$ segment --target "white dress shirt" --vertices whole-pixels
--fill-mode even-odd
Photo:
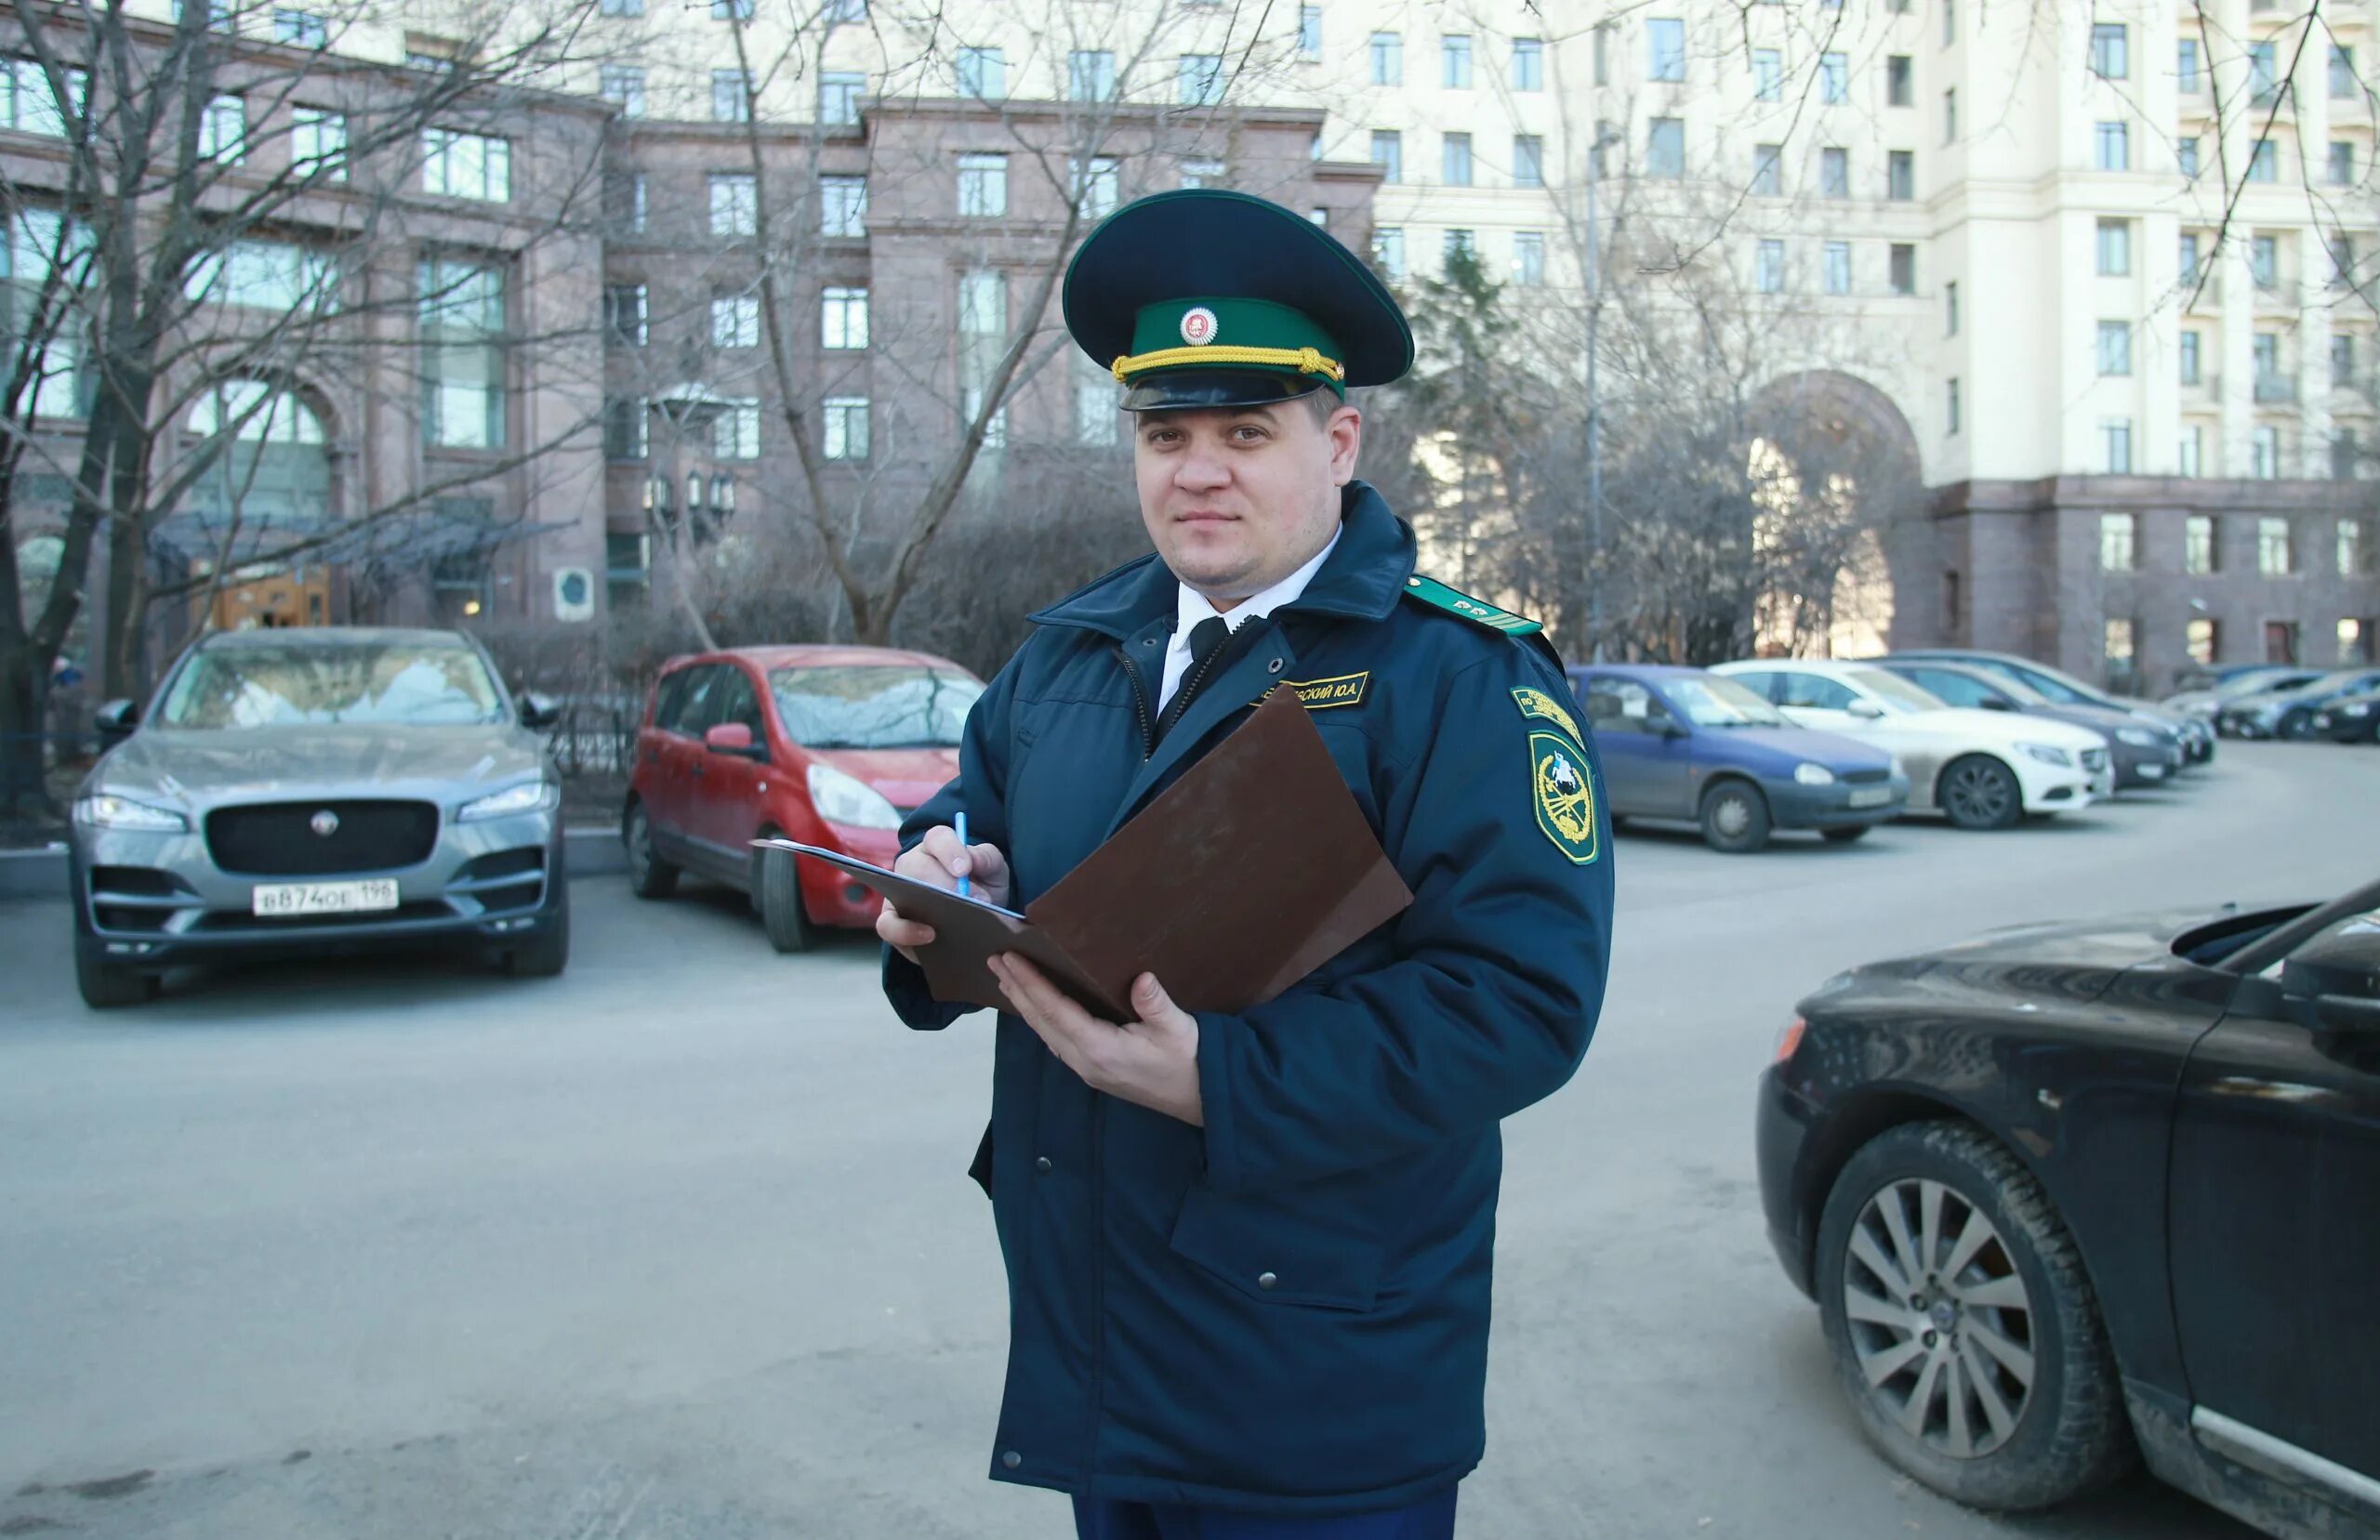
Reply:
[[[1274,610],[1298,599],[1337,544],[1340,533],[1336,532],[1319,553],[1281,581],[1255,594],[1228,612],[1218,612],[1203,596],[1186,585],[1178,586],[1176,625],[1165,654],[1162,682],[1156,710],[1161,715],[1177,691],[1191,664],[1190,633],[1201,621],[1220,615],[1234,631],[1250,619],[1269,615]]]

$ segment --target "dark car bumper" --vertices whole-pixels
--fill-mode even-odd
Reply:
[[[2186,749],[2179,744],[2141,747],[2116,738],[2110,740],[2111,760],[2117,790],[2168,784],[2188,760]]]
[[[1810,787],[1790,780],[1764,780],[1762,789],[1768,802],[1773,826],[1781,829],[1825,829],[1870,826],[1897,817],[1906,809],[1910,788],[1906,775],[1895,775],[1888,783],[1838,783],[1829,785]],[[1890,792],[1889,799],[1878,806],[1855,807],[1850,804],[1854,796],[1880,791]]]
[[[1773,1065],[1760,1076],[1757,1098],[1755,1152],[1758,1178],[1769,1240],[1788,1278],[1805,1295],[1815,1297],[1816,1289],[1810,1264],[1815,1245],[1811,1229],[1817,1219],[1800,1200],[1803,1172],[1814,1107],[1786,1083],[1783,1065]]]

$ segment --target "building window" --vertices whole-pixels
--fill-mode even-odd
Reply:
[[[2334,389],[2352,388],[2355,377],[2354,337],[2348,334],[2336,334],[2330,338],[2330,366],[2331,385]]]
[[[1075,50],[1069,53],[1068,74],[1068,98],[1077,100],[1108,100],[1115,97],[1115,54],[1109,50]]]
[[[1961,429],[1961,401],[1960,380],[1953,376],[1947,383],[1946,432],[1954,437]]]
[[[1003,153],[971,152],[958,156],[958,212],[961,217],[992,217],[1004,216],[1007,211],[1007,156]]]
[[[2198,137],[2190,136],[2178,139],[2175,146],[2177,172],[2187,178],[2196,178],[2201,169],[2200,155],[2201,142]]]
[[[2336,660],[2342,665],[2355,665],[2370,663],[2371,653],[2363,624],[2360,619],[2344,618],[2337,621],[2335,628]]]
[[[2129,513],[2106,513],[2100,518],[2100,569],[2108,573],[2130,573],[2136,569],[2136,517]]]
[[[1849,198],[1850,178],[1847,149],[1827,146],[1821,150],[1820,177],[1820,190],[1823,196],[1834,199]]]
[[[618,108],[624,117],[640,118],[645,115],[645,71],[640,67],[607,65],[600,69],[599,95]]]
[[[1822,274],[1824,292],[1831,295],[1848,295],[1852,288],[1852,253],[1849,242],[1829,242],[1824,244]]]
[[[1609,86],[1610,22],[1601,22],[1594,27],[1592,36],[1592,75],[1593,85],[1600,88]]]
[[[1954,44],[1956,36],[1956,23],[1955,0],[1941,0],[1941,46],[1948,47]]]
[[[711,340],[714,347],[724,349],[746,349],[757,347],[760,339],[760,312],[758,297],[745,296],[713,299],[711,303]]]
[[[869,292],[866,287],[827,286],[822,292],[821,348],[829,350],[861,350],[869,347]]]
[[[748,236],[756,233],[757,213],[757,191],[754,178],[747,173],[715,174],[707,178],[709,230],[713,236]]]
[[[1406,254],[1405,232],[1401,227],[1375,227],[1372,236],[1372,253],[1374,265],[1384,277],[1392,281],[1401,281],[1406,275]]]
[[[1217,160],[1184,160],[1180,166],[1181,186],[1186,189],[1220,187],[1226,184],[1227,167],[1224,162]]]
[[[1684,120],[1673,117],[1654,117],[1648,126],[1646,170],[1649,177],[1667,179],[1682,179],[1685,174]]]
[[[1075,201],[1084,217],[1092,219],[1103,218],[1116,209],[1119,203],[1119,162],[1113,157],[1093,157],[1086,163],[1078,159],[1069,159],[1069,176],[1075,189]]]
[[[2099,171],[2124,171],[2129,169],[2129,144],[2128,123],[2122,121],[2098,122],[2095,131],[2095,165]]]
[[[2336,573],[2342,577],[2361,576],[2363,570],[2361,548],[2361,524],[2357,519],[2342,518],[2337,520],[2335,532]]]
[[[1754,286],[1757,293],[1775,294],[1782,292],[1784,285],[1785,254],[1784,242],[1775,239],[1763,239],[1758,242],[1755,252]]]
[[[2268,108],[2274,105],[2280,94],[2276,45],[2269,40],[2251,44],[2249,48],[2251,100],[2255,107]]]
[[[713,20],[741,22],[749,22],[754,17],[754,0],[711,0],[710,13]]]
[[[2330,48],[2328,63],[2328,93],[2333,99],[2348,99],[2361,95],[2361,87],[2356,71],[2352,46],[2334,44]]]
[[[235,95],[219,95],[211,99],[202,111],[196,149],[200,157],[226,165],[238,165],[245,161],[246,131],[245,99]]]
[[[1954,143],[1958,137],[1957,94],[1955,88],[1949,88],[1943,92],[1943,141],[1946,146]]]
[[[2131,230],[2129,221],[2119,219],[2100,219],[2096,225],[2096,255],[2097,273],[2102,276],[2125,276],[2131,272]]]
[[[1540,135],[1515,135],[1514,142],[1513,171],[1514,186],[1525,188],[1540,188],[1544,185],[1543,167],[1543,140]]]
[[[2269,290],[2276,286],[2278,279],[2278,238],[2271,235],[2258,235],[2252,238],[2249,252],[2252,279],[2257,288]]]
[[[1542,90],[1542,40],[1535,37],[1522,37],[1514,39],[1510,76],[1512,88],[1517,92],[1537,92]]]
[[[644,347],[648,340],[648,292],[646,283],[607,285],[602,293],[606,336],[619,346]]]
[[[2261,575],[2267,577],[2288,576],[2294,568],[2290,520],[2284,517],[2265,516],[2258,519],[2258,569]]]
[[[432,128],[424,131],[424,191],[429,194],[495,203],[509,200],[509,143],[504,138]]]
[[[1177,99],[1182,105],[1217,105],[1223,100],[1225,79],[1223,56],[1218,54],[1185,54],[1179,57],[1177,70]]]
[[[646,227],[647,213],[646,184],[642,174],[608,170],[604,173],[602,190],[602,217],[608,231],[614,234],[642,232]]]
[[[1755,48],[1752,54],[1756,99],[1763,102],[1782,101],[1784,74],[1782,52],[1775,48]]]
[[[958,363],[962,428],[970,426],[985,413],[987,397],[1011,342],[1006,283],[1002,275],[995,270],[978,270],[960,274],[958,292]],[[1006,406],[998,405],[986,419],[984,443],[988,449],[1005,446]]]
[[[1893,55],[1887,58],[1887,104],[1893,107],[1911,107],[1913,103],[1913,70],[1911,56]]]
[[[2111,475],[2129,475],[2133,470],[2132,441],[2132,425],[2129,419],[2108,419],[2099,424],[2102,455],[2102,473]]]
[[[1443,182],[1449,186],[1470,186],[1473,182],[1473,167],[1471,136],[1467,133],[1447,133],[1443,140]]]
[[[1829,51],[1821,54],[1818,74],[1822,101],[1826,104],[1842,104],[1848,100],[1848,68],[1847,54]]]
[[[2351,186],[2356,179],[2355,147],[2351,141],[2333,140],[2327,143],[2327,170],[2329,182],[2334,186]]]
[[[2181,39],[2177,46],[2176,89],[2180,95],[2193,95],[2202,89],[2202,48],[2196,39]]]
[[[864,73],[828,71],[821,74],[818,81],[817,119],[823,125],[848,125],[859,123],[861,103],[866,94],[866,81]],[[719,96],[718,77],[722,73],[734,77],[739,72],[714,72],[714,99]],[[750,93],[747,85],[742,93],[748,101]]]
[[[759,458],[760,417],[758,401],[748,399],[728,402],[711,421],[713,458],[724,460],[752,460]]]
[[[1959,285],[1955,280],[1945,283],[1944,288],[1946,322],[1946,336],[1954,336],[1958,335],[1961,323]]]
[[[1544,282],[1545,240],[1543,232],[1536,230],[1515,231],[1513,240],[1513,281],[1521,287],[1540,287]]]
[[[2355,431],[2352,428],[2340,428],[2334,432],[2330,441],[2330,473],[2333,480],[2352,480],[2356,478],[2358,467],[2358,442]]]
[[[1907,151],[1890,151],[1887,159],[1887,198],[1894,201],[1911,201],[1914,195],[1913,152]]]
[[[1477,257],[1475,231],[1466,228],[1455,228],[1445,230],[1442,248],[1442,264],[1448,269],[1453,267],[1459,257],[1475,261]]]
[[[2264,627],[2266,661],[2272,664],[2295,665],[2299,659],[2297,623],[2282,621],[2267,621]]]
[[[1402,56],[1401,34],[1392,32],[1376,32],[1369,36],[1368,49],[1370,83],[1375,86],[1402,86]]]
[[[319,48],[326,46],[328,39],[327,20],[316,13],[294,9],[276,9],[273,13],[273,33],[276,43],[299,46]]]
[[[1117,443],[1121,414],[1115,382],[1109,371],[1078,355],[1076,364],[1073,392],[1073,423],[1075,442],[1084,447],[1107,447]]]
[[[2121,690],[2127,687],[2134,672],[2135,660],[2135,622],[2129,618],[2109,618],[2105,621],[2103,630],[2104,640],[2103,649],[2108,676],[2112,685]]]
[[[1383,168],[1383,183],[1394,184],[1402,182],[1402,151],[1400,131],[1373,130],[1370,137],[1370,160]]]
[[[2270,138],[2259,138],[2254,146],[2246,178],[2248,181],[2255,183],[2275,183],[2279,180],[2278,170],[2278,147]]]
[[[2260,425],[2253,428],[2251,441],[2252,457],[2251,473],[2254,479],[2277,479],[2279,475],[2280,446],[2278,428],[2271,425]]]
[[[744,72],[738,69],[715,69],[710,72],[710,120],[717,123],[744,123],[751,120],[751,105],[749,85]],[[820,112],[822,122],[843,121],[827,116],[830,108],[826,86],[822,81]]]
[[[641,460],[647,457],[649,451],[647,402],[640,397],[612,398],[606,402],[604,438],[606,458],[615,460]]]
[[[188,298],[241,308],[327,313],[337,309],[336,271],[324,255],[301,245],[280,241],[241,240],[201,257],[187,271],[183,291]],[[13,255],[0,249],[0,278],[5,278],[13,265]]]
[[[958,90],[961,96],[990,101],[1001,100],[1005,96],[1005,66],[1004,50],[997,46],[964,46],[958,51],[956,71]]]
[[[1468,35],[1453,34],[1441,36],[1442,86],[1448,89],[1469,89],[1472,86],[1472,40]]]
[[[2215,516],[2207,514],[2192,514],[2186,517],[2185,542],[2185,569],[2188,575],[2213,575],[2217,570],[2218,561]]]
[[[2090,39],[2089,68],[2092,73],[2107,80],[2122,80],[2128,77],[2128,36],[2126,25],[2120,23],[2098,22],[2093,26]]]
[[[443,257],[422,261],[418,267],[419,322],[423,359],[421,376],[421,417],[424,441],[431,446],[475,449],[500,448],[505,441],[504,278],[499,269]]]
[[[822,404],[823,458],[832,461],[866,461],[870,455],[870,415],[867,397],[827,397]]]
[[[1751,191],[1754,195],[1778,196],[1782,195],[1781,176],[1781,146],[1777,144],[1759,144],[1755,146]]]
[[[1646,22],[1648,49],[1647,79],[1656,82],[1683,82],[1686,78],[1685,22],[1679,19],[1654,18]]]
[[[2128,376],[2132,372],[2132,325],[2127,320],[2102,320],[2097,323],[2096,341],[2096,356],[2097,373],[2102,376]]]
[[[347,179],[347,121],[343,113],[300,106],[292,110],[290,135],[292,171],[300,176],[320,175],[325,181],[339,182]]]
[[[2186,623],[2186,652],[2191,661],[2203,666],[2214,666],[2218,655],[2218,628],[2216,620],[2207,617],[2193,617]]]
[[[2194,233],[2185,233],[2178,238],[2178,270],[2180,282],[2185,284],[2196,284],[2200,276],[2200,238]]]
[[[1955,570],[1946,570],[1943,573],[1942,605],[1945,626],[1954,633],[1960,625],[1962,613],[1962,585],[1960,573]]]
[[[1317,61],[1322,58],[1322,9],[1319,5],[1309,4],[1301,6],[1298,49],[1300,59],[1309,62]]]
[[[2202,428],[2194,425],[2182,428],[2177,439],[2177,474],[2185,478],[2196,478],[2202,474]]]
[[[826,176],[820,178],[821,204],[821,235],[825,237],[853,239],[865,237],[867,208],[867,184],[865,176]]]
[[[2202,333],[2193,329],[2178,333],[2177,347],[2179,383],[2188,387],[2202,384]]]
[[[1888,246],[1888,280],[1891,292],[1898,296],[1912,296],[1915,291],[1915,246],[1911,244],[1894,243]]]

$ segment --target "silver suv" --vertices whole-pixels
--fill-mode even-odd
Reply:
[[[557,777],[534,728],[546,724],[548,709],[534,696],[516,708],[482,648],[457,632],[298,627],[215,634],[190,648],[168,674],[143,721],[130,702],[112,702],[98,717],[101,734],[121,739],[87,774],[73,809],[72,883],[77,980],[86,1004],[100,1008],[149,999],[166,967],[229,954],[301,954],[404,941],[459,939],[496,949],[512,973],[552,977],[566,967],[569,941]]]

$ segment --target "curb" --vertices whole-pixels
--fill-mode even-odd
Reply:
[[[68,851],[62,843],[38,850],[0,850],[0,901],[14,899],[63,898],[68,892]],[[620,875],[627,870],[625,851],[617,829],[606,826],[564,829],[565,868],[572,877]]]

